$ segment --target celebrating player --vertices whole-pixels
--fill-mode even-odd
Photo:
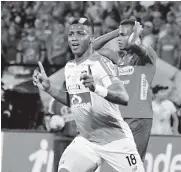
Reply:
[[[139,155],[130,129],[126,122],[122,119],[118,105],[126,106],[129,98],[122,83],[117,77],[115,66],[111,61],[92,50],[92,39],[93,31],[91,23],[85,18],[81,18],[79,19],[75,19],[70,26],[68,38],[69,45],[75,57],[75,59],[67,63],[65,67],[65,76],[67,92],[63,92],[59,91],[53,87],[45,73],[41,62],[39,65],[41,72],[35,71],[33,77],[34,84],[51,95],[53,97],[64,104],[70,106],[77,125],[77,127],[80,133],[65,150],[59,162],[59,172],[80,172],[95,171],[100,164],[105,161],[113,167],[117,172],[144,172],[143,164]]]
[[[120,79],[124,84],[130,98],[129,101],[128,106],[119,106],[125,121],[128,123],[133,133],[134,138],[137,146],[138,151],[143,161],[144,161],[145,156],[150,135],[152,124],[152,92],[150,87],[154,76],[155,72],[156,65],[155,64],[157,56],[155,52],[151,47],[143,46],[140,42],[139,38],[142,30],[142,26],[139,23],[129,19],[130,20],[123,20],[120,25],[119,29],[116,30],[100,37],[94,41],[94,49],[100,49],[98,53],[105,56],[114,62],[118,67],[118,75]],[[117,37],[119,51],[115,51],[107,48],[100,48],[112,39]]]

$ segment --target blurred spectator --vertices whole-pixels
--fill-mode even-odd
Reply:
[[[178,118],[176,114],[176,108],[173,103],[169,100],[167,98],[170,93],[171,88],[170,90],[168,87],[156,86],[155,86],[153,90],[154,95],[155,93],[155,98],[152,103],[153,113],[153,124],[151,133],[154,134],[164,134],[162,135],[169,134],[178,134]],[[171,116],[173,119],[173,128],[171,125]]]
[[[9,43],[8,27],[5,23],[5,21],[3,20],[1,20],[1,43],[3,48],[6,48],[3,50],[7,51],[5,49],[8,47]]]
[[[43,62],[45,57],[45,47],[44,43],[39,41],[36,36],[35,32],[36,31],[32,28],[28,30],[27,36],[24,36],[21,40],[17,47],[17,62],[21,63],[30,64],[37,64],[39,60],[40,61]]]
[[[5,55],[6,61],[15,61],[16,57],[16,48],[17,42],[19,42],[21,38],[19,27],[13,22],[11,24],[10,22],[8,28],[5,27],[5,29],[7,29],[8,33],[8,35],[6,31],[5,32],[7,35],[2,39],[7,39],[6,41],[2,41],[2,46],[3,44],[5,50]]]
[[[175,35],[176,36],[180,36],[181,34],[181,29],[180,28],[175,21],[175,17],[173,13],[171,11],[167,13],[166,18],[166,22],[168,23],[164,24],[166,25],[162,27],[162,29],[159,34],[159,38],[163,38],[161,37],[167,34],[166,29],[166,28],[168,24],[172,26],[174,36]]]
[[[157,35],[160,31],[164,23],[164,21],[160,12],[156,11],[151,13],[153,26],[153,34]]]
[[[54,1],[42,1],[40,2],[36,1],[37,5],[36,3],[37,16],[41,16],[47,14],[51,14],[52,11],[54,6],[56,5],[56,2]]]
[[[57,2],[53,9],[52,14],[52,15],[54,18],[58,18],[60,22],[61,21],[64,21],[64,17],[66,12],[68,9],[68,2],[64,1],[59,1],[61,2]]]
[[[100,23],[102,19],[103,13],[104,12],[100,5],[100,2],[94,2],[93,4],[89,6],[86,12],[86,13],[89,17],[91,19],[92,23]]]
[[[141,22],[141,19],[146,15],[146,11],[145,7],[140,4],[141,3],[137,1],[135,1],[131,3],[134,3],[134,7],[133,14],[136,18],[137,21]]]
[[[149,7],[150,11],[156,12],[160,12],[161,13],[161,17],[165,17],[169,10],[170,10],[171,2],[167,1],[161,1],[163,2],[159,1],[155,1],[154,4]]]
[[[103,22],[103,24],[102,28],[103,34],[105,34],[114,30],[118,28],[119,24],[116,20],[113,19],[115,18],[113,18],[108,15],[107,15]]]
[[[49,63],[51,64],[60,65],[64,66],[70,59],[70,55],[68,51],[68,40],[66,34],[67,36],[66,29],[64,23],[60,23],[60,22],[56,20],[54,23],[53,28],[52,34],[50,38],[47,42],[48,58]]]
[[[168,24],[172,25],[174,34],[177,36],[181,36],[181,30],[179,29],[181,29],[177,23],[176,24],[176,19],[174,13],[172,13],[171,11],[167,13],[167,17],[166,20]]]
[[[157,49],[157,53],[159,57],[163,60],[176,67],[179,67],[181,58],[179,58],[180,46],[181,41],[179,37],[174,34],[174,30],[172,25],[168,24],[165,26],[165,30],[166,34],[162,35],[162,37],[158,40]]]
[[[125,3],[121,2],[121,5],[119,0],[119,9],[123,11],[121,11],[122,14],[121,19],[124,20],[122,19],[126,19],[130,18],[133,13],[135,7],[135,3],[133,2],[123,2]]]
[[[154,50],[156,46],[156,41],[155,37],[152,32],[153,30],[153,24],[149,21],[148,21],[144,23],[143,26],[143,33],[142,44],[144,45],[151,46]]]
[[[68,2],[70,3],[70,10],[72,11],[73,15],[73,17],[78,18],[84,15],[83,2],[84,1],[72,1]]]
[[[173,4],[170,8],[173,13],[174,14],[176,18],[175,21],[180,27],[181,29],[181,4],[178,0],[177,2],[173,2]]]

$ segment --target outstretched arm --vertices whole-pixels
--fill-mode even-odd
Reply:
[[[98,38],[94,40],[93,45],[93,49],[97,51],[99,54],[106,57],[110,60],[115,64],[117,64],[119,60],[119,57],[118,52],[116,52],[113,50],[106,48],[102,48],[103,46],[111,40],[119,36],[118,31],[118,29],[115,30],[104,35],[99,37]]]

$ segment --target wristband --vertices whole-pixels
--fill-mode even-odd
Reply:
[[[105,97],[107,96],[108,92],[107,88],[104,87],[99,85],[96,85],[95,87],[95,91],[94,92],[100,96],[104,98]]]

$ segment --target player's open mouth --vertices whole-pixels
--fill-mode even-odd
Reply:
[[[77,43],[73,43],[72,46],[72,48],[77,49],[79,46],[79,44]]]

